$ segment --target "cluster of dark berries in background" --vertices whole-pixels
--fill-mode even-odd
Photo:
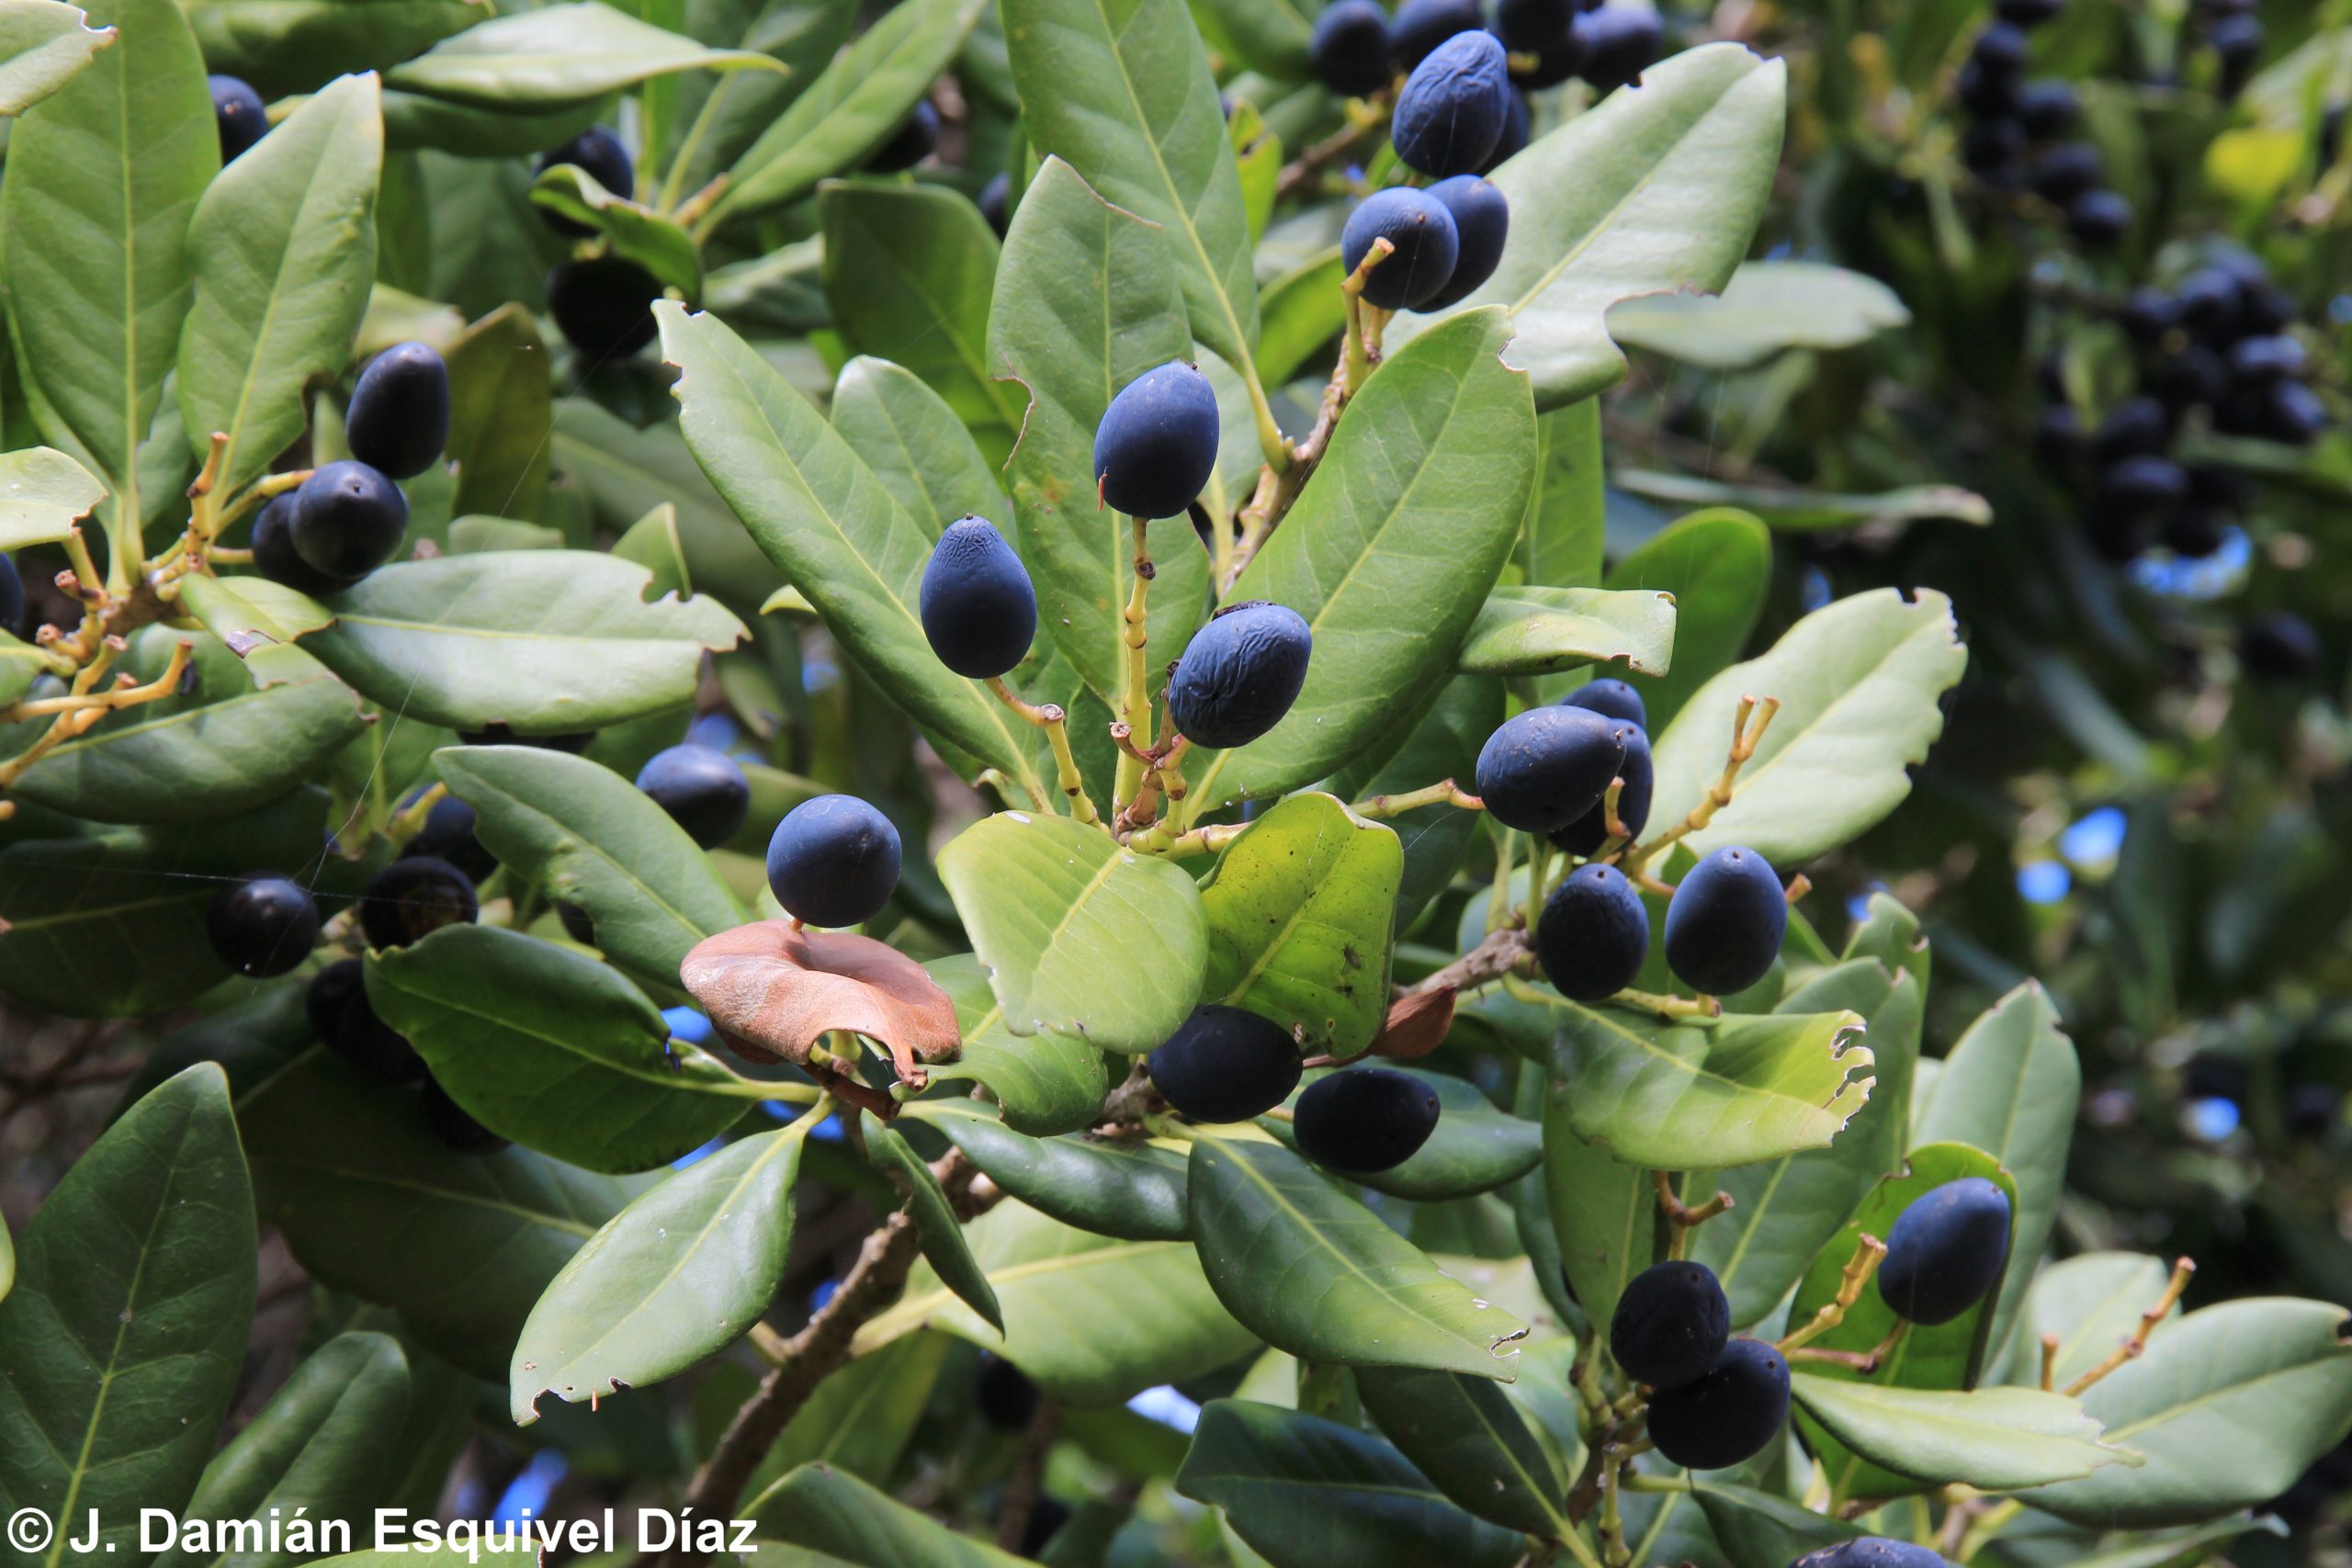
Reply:
[[[1518,128],[1517,146],[1524,143],[1528,116],[1522,91],[1552,87],[1579,77],[1602,93],[1632,83],[1660,55],[1663,30],[1657,12],[1644,6],[1602,4],[1598,0],[1498,0],[1490,25],[1476,0],[1406,0],[1392,18],[1375,0],[1340,0],[1319,16],[1311,42],[1311,60],[1317,77],[1334,94],[1366,96],[1389,86],[1397,72],[1413,72],[1442,45],[1464,34],[1487,28],[1515,61],[1509,73],[1515,86],[1505,114]]]
[[[2062,0],[2001,0],[1996,19],[1977,36],[1958,79],[1958,98],[1971,118],[1962,138],[1962,161],[1979,180],[1999,190],[2030,191],[2062,212],[2067,230],[2087,249],[2111,248],[2130,235],[2134,215],[2129,201],[2106,185],[2106,165],[2098,147],[2088,141],[2067,139],[2081,116],[2074,85],[2058,79],[2028,79],[2029,31],[2057,16]]]
[[[1951,1568],[1947,1560],[1928,1547],[1885,1538],[1861,1537],[1806,1554],[1792,1562],[1788,1568]]]
[[[272,498],[255,517],[251,538],[254,565],[263,577],[307,593],[324,596],[350,588],[393,557],[406,534],[408,504],[396,480],[415,477],[440,459],[449,431],[450,398],[447,368],[439,354],[427,344],[413,340],[378,353],[359,376],[345,417],[345,442],[353,457],[320,465],[299,487]]]

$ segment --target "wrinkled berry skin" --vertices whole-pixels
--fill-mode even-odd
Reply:
[[[1474,172],[1483,165],[1500,139],[1508,117],[1510,86],[1506,51],[1494,35],[1480,30],[1459,33],[1445,40],[1415,67],[1398,96],[1392,123],[1392,141],[1397,155],[1412,169],[1438,178]]]
[[[940,134],[940,121],[936,108],[927,100],[921,101],[884,144],[869,156],[865,166],[871,173],[899,172],[913,168],[936,151]]]
[[[498,863],[476,836],[477,814],[469,804],[453,796],[445,796],[430,808],[422,828],[409,842],[406,852],[413,856],[428,856],[448,862],[478,885],[496,869]]]
[[[1638,838],[1649,818],[1655,781],[1654,761],[1646,734],[1629,724],[1624,728],[1625,753],[1617,775],[1623,781],[1617,807],[1619,818],[1630,837]],[[1555,845],[1583,857],[1592,855],[1609,839],[1607,801],[1605,797],[1583,816],[1551,835]]]
[[[1563,705],[1579,707],[1630,723],[1646,729],[1647,721],[1645,702],[1637,689],[1622,680],[1605,678],[1593,681],[1561,700]]]
[[[854,796],[827,794],[800,804],[783,818],[772,838],[766,859],[770,889],[786,912],[812,926],[840,928],[860,925],[880,911],[898,885],[901,861],[900,840],[895,828],[874,806]]]
[[[1806,1554],[1791,1564],[1789,1568],[1951,1568],[1946,1559],[1926,1547],[1884,1538],[1862,1537]]]
[[[409,515],[405,497],[385,475],[361,461],[341,460],[319,467],[296,491],[289,532],[295,551],[315,572],[353,581],[375,570],[392,556],[405,534]]]
[[[361,898],[361,928],[371,948],[387,950],[416,942],[444,926],[474,921],[479,907],[472,882],[451,863],[429,856],[411,855],[390,864],[369,882]]]
[[[1549,706],[1527,710],[1510,718],[1490,734],[1476,764],[1478,791],[1489,814],[1506,827],[1545,833],[1565,828],[1600,804],[1623,762],[1629,725],[1580,707]]]
[[[335,1055],[365,1077],[385,1084],[413,1083],[425,1077],[425,1064],[406,1039],[378,1018],[363,988],[356,988],[345,1006],[329,1045]]]
[[[2010,1230],[2010,1209],[2006,1194],[1994,1182],[1983,1178],[1964,1178],[1942,1184],[1909,1203],[1889,1231],[1886,1255],[1876,1279],[1881,1298],[1899,1316],[1925,1326],[1953,1321],[1985,1297],[2000,1276],[2007,1258]]]
[[[750,786],[740,765],[725,754],[708,747],[688,743],[666,749],[649,760],[635,778],[636,786],[656,803],[701,847],[708,850],[727,841],[742,827],[751,805]]]
[[[1170,678],[1167,701],[1178,730],[1196,746],[1221,749],[1245,745],[1270,731],[1288,713],[1302,688],[1310,660],[1313,637],[1305,620],[1290,608],[1261,600],[1227,606],[1193,635]]]
[[[1563,996],[1578,1002],[1600,1001],[1633,984],[1646,959],[1650,940],[1649,917],[1637,890],[1622,873],[1607,865],[1586,865],[1566,876],[1546,899],[1537,925],[1536,949],[1545,976]]]
[[[1036,604],[1032,582],[1021,560],[990,523],[977,516],[966,516],[946,527],[926,567],[920,588],[919,613],[929,644],[943,664],[958,675],[986,681],[1008,673],[1025,657],[1036,632]]]
[[[1248,1010],[1220,1005],[1199,1007],[1168,1041],[1150,1054],[1147,1065],[1156,1089],[1183,1116],[1202,1123],[1240,1122],[1280,1105],[1296,1086],[1301,1075],[1301,1057],[1289,1033],[1272,1021]]]
[[[1528,145],[1532,132],[1532,111],[1525,96],[1516,81],[1509,96],[1504,130],[1495,147],[1478,171],[1481,175],[1489,175]]]
[[[210,74],[208,79],[219,138],[221,163],[225,166],[258,142],[269,129],[265,104],[254,88],[241,79],[224,74]]]
[[[1621,1368],[1635,1381],[1662,1390],[1686,1387],[1712,1371],[1729,1340],[1729,1305],[1715,1274],[1705,1266],[1690,1261],[1670,1261],[1650,1267],[1630,1281],[1620,1300],[1611,1325],[1611,1351]]]
[[[1655,1394],[1649,1404],[1649,1431],[1661,1455],[1688,1470],[1718,1470],[1736,1465],[1763,1450],[1781,1432],[1788,1414],[1791,1383],[1787,1363],[1772,1345],[1744,1337],[1730,1342],[1712,1371],[1692,1383]]]
[[[1508,236],[1510,217],[1508,200],[1497,186],[1479,175],[1464,175],[1439,181],[1426,194],[1450,212],[1457,236],[1457,252],[1451,276],[1424,307],[1430,310],[1444,309],[1468,298],[1492,276],[1500,260]]]
[[[1575,26],[1582,54],[1577,74],[1600,93],[1634,85],[1645,70],[1657,60],[1662,45],[1662,25],[1656,12],[1632,6],[1606,5],[1579,16]]]
[[[428,468],[444,452],[449,429],[450,401],[447,367],[440,355],[427,344],[412,340],[391,346],[373,358],[358,378],[346,417],[346,443],[354,457],[395,479],[412,478]]]
[[[632,356],[652,343],[659,330],[650,307],[662,294],[661,283],[641,267],[618,256],[606,254],[562,263],[551,271],[547,285],[549,310],[563,336],[583,356],[595,364]]]
[[[1787,927],[1787,900],[1775,871],[1762,856],[1748,849],[1728,846],[1709,853],[1680,881],[1669,903],[1665,926],[1666,955],[1675,976],[1702,994],[1720,996],[1736,993],[1759,981],[1770,970],[1781,949]]]
[[[457,1153],[477,1156],[493,1154],[509,1146],[508,1139],[490,1131],[457,1104],[434,1078],[427,1077],[422,1086],[421,1101],[426,1123],[442,1145]]]
[[[634,163],[616,134],[603,126],[593,127],[565,143],[542,154],[534,164],[535,177],[558,165],[568,164],[580,168],[605,191],[622,197],[634,197]],[[594,228],[533,203],[533,209],[550,229],[571,237],[584,237],[597,232]]]
[[[364,964],[359,959],[344,959],[328,964],[312,976],[305,988],[304,1002],[305,1015],[312,1039],[322,1044],[334,1044],[344,1011],[352,998],[361,992],[364,983]]]
[[[1482,28],[1483,18],[1478,0],[1407,0],[1396,10],[1390,32],[1392,48],[1398,67],[1409,73],[1441,45],[1459,34]]]
[[[2249,674],[2262,680],[2283,681],[2304,679],[2319,667],[2323,652],[2317,632],[2306,619],[2290,612],[2274,611],[2253,616],[2242,627],[2237,640],[2240,658]]]
[[[1392,47],[1387,13],[1374,0],[1340,0],[1318,16],[1310,39],[1310,60],[1317,80],[1331,92],[1345,96],[1361,96],[1375,91],[1389,81],[1389,58]]]
[[[1350,275],[1373,249],[1375,239],[1386,239],[1394,252],[1375,265],[1364,283],[1363,299],[1385,310],[1407,309],[1429,303],[1446,287],[1457,265],[1459,238],[1452,212],[1430,193],[1399,186],[1374,193],[1351,211],[1341,238],[1342,266]]]
[[[266,978],[288,973],[305,962],[319,934],[321,917],[316,904],[308,890],[283,875],[259,872],[226,886],[212,898],[207,913],[207,934],[217,957],[240,975],[254,978]]]
[[[1193,365],[1175,360],[1146,373],[1124,388],[1112,401],[1098,426],[1093,450],[1093,471],[1101,486],[1103,505],[1130,515],[1156,519],[1182,514],[1201,492],[1215,468],[1221,423],[1213,389],[1206,377]]]
[[[1425,1144],[1440,1119],[1440,1105],[1434,1091],[1410,1075],[1386,1068],[1362,1067],[1335,1072],[1306,1088],[1294,1108],[1294,1133],[1300,1152],[1317,1163],[1338,1171],[1368,1174],[1387,1170],[1402,1163]]]
[[[359,579],[321,572],[301,557],[294,544],[293,525],[298,491],[287,491],[269,500],[255,518],[250,540],[255,569],[266,579],[317,598],[344,591]]]

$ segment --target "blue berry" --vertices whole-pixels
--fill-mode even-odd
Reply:
[[[1438,182],[1428,189],[1428,197],[1444,208],[1452,217],[1459,243],[1451,276],[1423,308],[1433,310],[1447,308],[1468,298],[1492,276],[1502,256],[1509,231],[1510,215],[1508,200],[1495,185],[1476,175],[1459,175]]]
[[[333,579],[356,580],[383,564],[398,547],[408,525],[406,498],[386,475],[362,461],[342,460],[321,466],[295,491],[289,530],[294,551],[313,570]]]
[[[440,355],[426,343],[412,341],[397,344],[374,356],[359,378],[346,415],[345,442],[354,457],[395,479],[412,478],[430,467],[444,452],[449,429],[450,398],[447,367]]]
[[[660,806],[701,848],[711,849],[728,840],[743,826],[751,802],[750,785],[741,767],[730,757],[710,748],[689,743],[668,748],[650,759],[636,776],[636,786]]]
[[[1311,655],[1312,633],[1304,619],[1285,606],[1255,600],[1226,607],[1192,637],[1170,678],[1167,700],[1178,730],[1198,747],[1230,748],[1246,744],[1267,733],[1289,712],[1304,683]]]
[[[960,676],[983,680],[1004,676],[1026,657],[1036,629],[1036,603],[1031,581],[1021,560],[991,524],[977,516],[966,516],[946,527],[926,567],[919,593],[919,613],[929,644],[943,664]]]
[[[783,818],[772,838],[766,860],[770,889],[786,912],[810,925],[828,928],[857,926],[871,919],[884,908],[899,882],[901,856],[899,835],[888,819],[866,801],[844,795],[825,795],[806,801]]]
[[[1429,303],[1446,286],[1456,266],[1459,240],[1451,211],[1430,193],[1399,186],[1380,191],[1366,198],[1351,214],[1341,237],[1342,267],[1351,275],[1373,249],[1375,239],[1385,239],[1395,249],[1374,266],[1365,282],[1363,299],[1374,305],[1394,310]]]
[[[1474,172],[1482,166],[1500,139],[1508,118],[1510,87],[1507,55],[1499,40],[1483,30],[1459,33],[1443,41],[1415,67],[1398,96],[1392,123],[1392,141],[1398,157],[1409,167],[1436,178]]]
[[[1175,360],[1134,379],[1114,398],[1098,426],[1093,449],[1093,468],[1105,506],[1132,515],[1156,519],[1181,515],[1202,491],[1215,469],[1221,425],[1214,390],[1205,376],[1193,365]]]
[[[1877,1275],[1878,1292],[1887,1306],[1906,1320],[1928,1326],[1951,1322],[1984,1298],[2000,1276],[2007,1257],[2011,1223],[2009,1201],[1999,1187],[1984,1178],[1963,1178],[1939,1186],[1909,1203],[1889,1230],[1886,1256]]]
[[[1778,957],[1787,928],[1787,901],[1778,875],[1767,861],[1754,851],[1736,846],[1718,849],[1702,859],[1681,880],[1669,901],[1665,928],[1665,947],[1668,965],[1679,978],[1701,993],[1720,996],[1740,992],[1763,978]]]
[[[1506,827],[1547,833],[1566,827],[1600,804],[1623,761],[1629,725],[1580,707],[1549,706],[1527,710],[1497,728],[1483,747],[1476,764],[1477,787],[1488,813]]]
[[[1649,916],[1638,892],[1623,874],[1610,865],[1583,865],[1562,880],[1544,902],[1536,928],[1536,952],[1545,976],[1563,996],[1578,1002],[1599,1002],[1634,984],[1645,960],[1650,943]]]

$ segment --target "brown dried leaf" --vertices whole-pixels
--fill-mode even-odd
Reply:
[[[1453,1019],[1457,988],[1450,985],[1425,991],[1409,991],[1392,1001],[1382,1029],[1369,1048],[1369,1054],[1391,1059],[1410,1060],[1429,1054],[1447,1036]]]
[[[811,1047],[831,1030],[847,1030],[879,1042],[889,1049],[899,1078],[918,1089],[929,1081],[918,1061],[951,1058],[961,1045],[954,1002],[914,960],[876,940],[855,933],[805,931],[785,919],[749,924],[708,938],[691,950],[681,964],[681,981],[732,1043],[754,1056],[808,1065]]]

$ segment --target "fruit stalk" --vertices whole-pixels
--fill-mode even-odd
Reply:
[[[1001,676],[987,681],[988,688],[1018,716],[1045,731],[1056,761],[1057,784],[1069,803],[1072,817],[1089,826],[1100,824],[1100,815],[1086,791],[1068,738],[1066,710],[1057,704],[1031,705],[1012,692]]]
[[[1811,1322],[1783,1337],[1776,1345],[1784,1357],[1841,1324],[1845,1313],[1853,1306],[1886,1256],[1886,1245],[1865,1233],[1859,1240],[1856,1251],[1844,1269],[1838,1292],[1832,1301],[1819,1309]]]
[[[2195,1262],[2186,1256],[2177,1258],[2165,1291],[2157,1302],[2144,1313],[2132,1336],[2105,1359],[2068,1385],[2064,1392],[2068,1397],[2077,1397],[2102,1379],[2143,1352],[2148,1339],[2180,1299],[2196,1269]]]
[[[1482,810],[1484,804],[1480,797],[1461,789],[1455,780],[1450,777],[1438,783],[1415,791],[1379,795],[1353,804],[1350,808],[1356,816],[1371,820],[1386,820],[1421,807],[1436,805],[1448,805],[1470,810]]]
[[[1704,799],[1690,809],[1684,819],[1648,843],[1637,844],[1623,852],[1622,863],[1634,881],[1652,892],[1671,891],[1648,874],[1646,866],[1676,841],[1704,828],[1718,811],[1730,803],[1739,772],[1754,754],[1762,737],[1781,705],[1779,698],[1769,696],[1760,699],[1744,695],[1736,708],[1732,746],[1722,776],[1710,787]]]

